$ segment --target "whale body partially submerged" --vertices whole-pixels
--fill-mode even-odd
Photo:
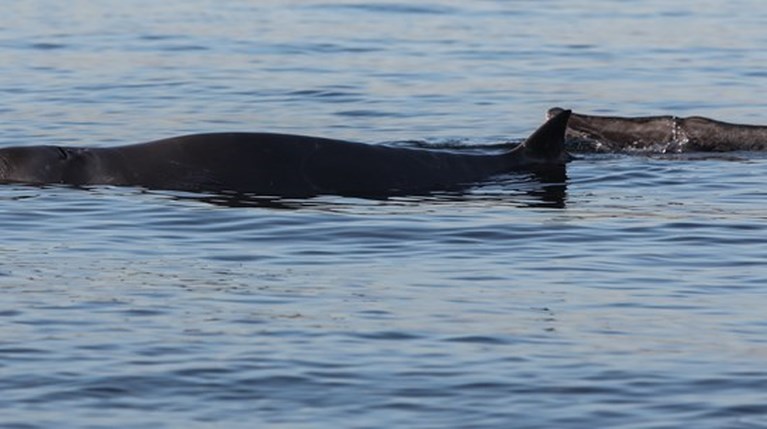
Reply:
[[[308,136],[262,133],[218,133],[190,135],[137,144],[107,148],[45,146],[11,147],[0,149],[0,181],[4,183],[137,186],[153,189],[192,191],[224,191],[283,197],[307,197],[324,194],[371,197],[422,193],[468,186],[493,176],[510,172],[561,169],[570,158],[564,148],[564,137],[570,111],[563,110],[548,120],[523,143],[504,153],[496,154],[471,154],[446,151],[374,145]]]

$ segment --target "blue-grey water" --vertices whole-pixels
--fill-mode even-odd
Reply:
[[[378,200],[324,197],[307,200],[247,203],[218,196],[104,187],[87,188],[0,186],[0,427],[7,428],[680,428],[767,428],[767,155],[737,152],[726,156],[583,155],[569,165],[565,184],[514,177],[480,185],[464,194]],[[586,113],[702,115],[735,122],[766,123],[767,10],[759,0],[613,2],[608,0],[363,2],[358,0],[286,1],[78,1],[35,0],[3,4],[0,31],[0,145],[64,144],[111,146],[201,131],[281,131],[371,142],[417,141],[421,144],[478,147],[522,139],[542,122],[547,108],[558,105]]]

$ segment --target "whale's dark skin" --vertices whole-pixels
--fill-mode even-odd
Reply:
[[[111,148],[83,148],[48,146],[12,147],[0,149],[0,183],[138,186],[153,189],[193,191],[224,191],[283,197],[307,197],[326,194],[369,197],[425,193],[469,185],[496,175],[517,171],[532,171],[556,168],[563,169],[570,156],[564,151],[564,136],[570,111],[562,111],[546,122],[522,144],[503,154],[471,154],[357,143],[315,137],[262,133],[224,133],[191,135]]]
[[[646,117],[624,117],[585,115],[573,113],[568,124],[567,136],[568,148],[577,151],[614,152],[644,150],[659,148],[666,152],[717,152],[740,151],[767,151],[767,126],[736,124],[723,122],[703,117],[650,116]],[[553,108],[548,111],[548,117],[552,117],[562,112],[562,108]]]

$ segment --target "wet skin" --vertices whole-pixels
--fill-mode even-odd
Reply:
[[[306,197],[325,194],[370,197],[421,193],[469,185],[496,175],[517,171],[535,171],[563,167],[570,158],[564,149],[564,135],[570,111],[562,111],[547,121],[522,144],[504,153],[483,155],[357,143],[316,137],[263,133],[220,133],[191,135],[111,148],[93,148],[48,146],[12,147],[0,149],[0,182],[43,184],[140,186],[144,188],[192,191],[227,191],[286,197]]]
[[[703,117],[650,116],[644,117],[625,117],[588,115],[573,113],[569,121],[567,133],[568,148],[586,151],[615,152],[647,149],[655,147],[665,147],[667,152],[717,152],[740,151],[767,151],[767,126],[727,123]],[[553,117],[564,110],[560,108],[553,108],[548,111],[548,117]]]

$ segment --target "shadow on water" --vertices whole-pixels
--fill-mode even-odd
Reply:
[[[431,205],[452,204],[474,204],[528,208],[542,208],[561,209],[566,207],[567,187],[566,169],[562,166],[557,168],[499,176],[483,182],[439,191],[378,196],[341,197],[337,196],[318,196],[307,198],[286,198],[235,192],[169,194],[170,198],[180,201],[199,202],[218,206],[236,208],[265,208],[281,210],[295,210],[308,209],[333,211],[346,207],[353,207],[389,205],[395,206],[425,204]]]

